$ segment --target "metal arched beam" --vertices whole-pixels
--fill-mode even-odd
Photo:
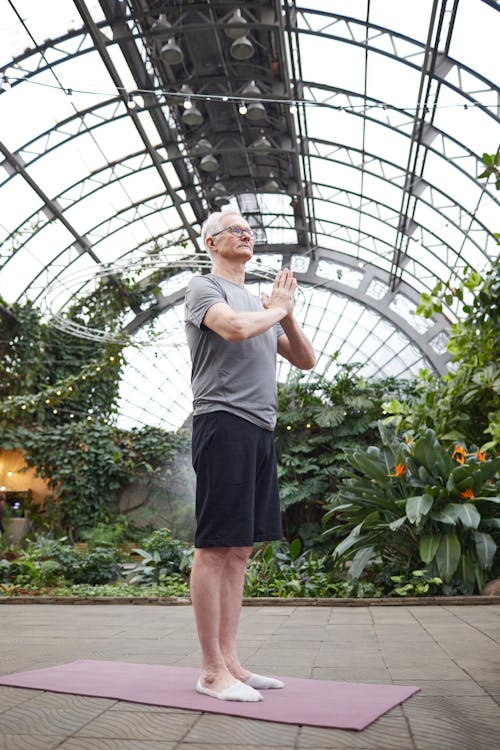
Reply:
[[[440,335],[448,335],[449,321],[442,315],[434,315],[428,322],[428,330],[422,334],[413,326],[392,306],[396,297],[401,294],[416,308],[419,302],[419,294],[403,281],[398,292],[390,291],[390,274],[368,263],[361,269],[351,256],[325,249],[318,249],[316,256],[311,262],[306,272],[294,272],[298,281],[311,287],[325,289],[351,299],[374,311],[382,318],[387,320],[418,348],[439,374],[445,374],[451,356],[447,353],[440,353],[432,345]],[[181,303],[186,291],[184,287],[167,296],[160,295],[155,304],[135,317],[125,328],[125,333],[132,336],[147,324],[170,308]],[[333,262],[347,269],[356,271],[361,277],[359,284],[355,287],[338,280],[328,279],[318,274],[318,266],[322,260]],[[372,282],[379,282],[386,290],[382,297],[371,296],[368,291]],[[249,271],[247,281],[260,280]],[[276,246],[282,249],[289,246]]]

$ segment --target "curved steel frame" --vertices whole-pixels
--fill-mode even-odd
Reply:
[[[278,39],[279,64],[286,70],[282,100],[302,99],[306,91],[318,107],[349,108],[352,114],[410,137],[409,157],[405,168],[369,151],[311,137],[307,130],[307,105],[299,105],[296,129],[293,118],[286,116],[292,137],[272,144],[272,153],[292,158],[295,176],[303,171],[297,185],[299,220],[284,216],[297,231],[298,243],[284,250],[284,259],[293,254],[309,254],[313,259],[308,273],[297,275],[304,283],[315,284],[347,296],[375,310],[411,338],[439,372],[445,370],[446,356],[437,354],[428,343],[448,325],[444,317],[425,334],[420,334],[388,306],[397,289],[415,303],[418,295],[411,285],[412,276],[422,281],[417,264],[411,272],[407,265],[409,241],[416,231],[445,247],[448,266],[457,265],[463,248],[449,248],[444,239],[417,224],[414,213],[419,202],[436,211],[474,244],[487,262],[483,241],[492,234],[469,208],[456,202],[439,187],[425,181],[423,174],[427,153],[442,154],[432,143],[437,139],[448,150],[447,161],[470,181],[476,180],[450,152],[458,146],[476,167],[481,161],[467,146],[435,128],[433,121],[441,87],[448,88],[500,123],[500,93],[491,82],[448,56],[457,4],[446,0],[435,0],[426,44],[370,22],[342,16],[331,12],[297,8],[293,0],[286,0],[283,15],[279,1],[269,0],[269,21],[263,21],[256,13],[264,4],[249,4],[249,29],[274,31],[279,18]],[[155,193],[123,208],[123,214],[133,208],[138,212],[125,225],[163,209],[174,209],[181,220],[179,226],[189,238],[195,252],[200,252],[196,228],[206,214],[208,199],[202,178],[189,158],[175,119],[165,115],[164,107],[172,103],[164,93],[175,84],[165,68],[159,69],[154,58],[144,59],[141,52],[155,41],[140,26],[144,19],[126,14],[124,5],[113,0],[100,0],[107,19],[96,24],[84,0],[74,0],[84,24],[81,29],[48,41],[0,69],[0,74],[22,67],[29,59],[32,68],[15,86],[69,60],[97,51],[118,92],[116,96],[64,120],[12,153],[4,144],[0,144],[8,177],[0,186],[7,185],[14,175],[21,175],[44,204],[12,232],[11,238],[32,220],[42,218],[34,236],[52,221],[59,221],[75,239],[52,259],[51,264],[74,247],[100,264],[96,249],[102,240],[89,241],[115,217],[109,216],[81,235],[67,218],[61,204],[66,194],[79,193],[70,206],[122,179],[113,176],[113,167],[136,157],[145,159],[139,170],[155,168],[171,204],[140,211],[162,194]],[[353,45],[368,53],[383,55],[421,73],[420,88],[414,115],[405,110],[395,110],[361,92],[346,91],[305,81],[301,76],[300,43],[301,34]],[[354,209],[362,216],[380,220],[380,209],[389,210],[397,223],[397,237],[389,270],[375,269],[375,265],[365,265],[363,281],[357,289],[316,277],[318,260],[328,257],[359,271],[355,257],[320,247],[325,227],[336,223],[319,215],[323,189],[343,191],[348,204],[328,198],[329,202]],[[104,119],[89,125],[85,119],[114,106],[114,119],[129,117],[144,144],[144,149],[102,166],[97,172],[106,180],[87,192],[87,182],[96,181],[97,175],[87,175],[51,198],[29,173],[29,166],[67,141],[106,125]],[[311,162],[316,158],[344,165],[394,184],[383,170],[396,169],[402,178],[400,210],[368,197],[363,191],[347,191],[340,185],[313,183]],[[138,89],[143,92],[144,109],[126,109],[127,91],[108,50],[118,44],[124,53]],[[386,116],[393,112],[413,120],[412,134],[402,133],[398,126],[369,115],[370,107],[383,107]],[[377,302],[365,294],[371,279],[376,277],[390,286],[392,293]],[[152,143],[140,119],[141,110],[149,114],[161,138],[161,144]],[[346,228],[358,233],[358,247],[363,236],[384,247],[384,239],[362,231],[360,225]],[[172,165],[182,186],[174,189],[162,166],[165,161]],[[496,92],[496,109],[485,107],[477,93]],[[44,54],[48,49],[59,54],[68,41],[73,47],[48,65]],[[221,142],[216,152],[232,159],[239,145],[229,148]],[[335,152],[344,150],[349,162],[321,154],[323,147]],[[188,6],[207,13],[217,0]],[[344,35],[332,33],[332,26],[342,21],[346,30]],[[213,14],[206,17],[215,30],[224,26]],[[325,19],[324,28],[310,28],[309,19]],[[193,224],[184,212],[187,203],[197,219]],[[489,199],[500,205],[497,196],[485,186]],[[257,252],[273,252],[273,246],[256,247]],[[455,218],[449,202],[458,207],[459,221]],[[357,99],[364,101],[364,110],[356,111]],[[453,70],[459,85],[446,78]],[[364,39],[354,32],[354,27],[364,29]],[[29,245],[29,239],[18,244],[14,251]],[[403,44],[411,47],[403,54],[397,49]],[[380,171],[370,170],[369,163],[376,163]],[[163,148],[167,154],[164,160],[158,151]],[[67,128],[78,127],[67,136]],[[255,176],[250,165],[249,179]],[[290,55],[290,71],[285,55]],[[266,93],[262,101],[272,101]],[[122,256],[134,251],[129,247]]]

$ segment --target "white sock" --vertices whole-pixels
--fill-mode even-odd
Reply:
[[[285,683],[275,678],[270,677],[257,674],[253,673],[245,682],[245,684],[257,690],[262,689],[283,688]]]
[[[199,680],[196,688],[197,692],[222,700],[253,702],[264,700],[263,699],[259,692],[249,685],[238,681],[233,685],[221,691],[217,691],[203,687],[200,680]]]

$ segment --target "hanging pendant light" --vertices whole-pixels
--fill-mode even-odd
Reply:
[[[252,148],[256,153],[264,155],[268,153],[272,147],[271,143],[265,135],[261,135],[251,144],[250,148]]]
[[[213,172],[217,170],[219,166],[218,161],[213,154],[208,154],[200,160],[200,168],[204,171],[209,172]]]
[[[254,121],[258,121],[264,119],[266,116],[266,109],[262,102],[258,101],[247,101],[247,107],[246,114],[247,118]],[[242,94],[247,100],[250,98],[257,98],[262,95],[262,91],[255,83],[255,81],[251,81],[242,89]]]
[[[205,138],[200,138],[194,145],[190,151],[191,156],[197,157],[201,157],[206,155],[210,153],[213,148],[211,143]]]
[[[276,180],[273,172],[269,172],[269,178],[262,187],[263,192],[269,192],[273,193],[279,191],[279,184]]]
[[[235,39],[246,36],[249,32],[245,27],[247,23],[246,19],[242,16],[239,7],[233,13],[226,23],[224,30],[225,35],[230,38]]]
[[[165,14],[160,14],[158,19],[153,22],[151,26],[151,31],[154,35],[157,40],[164,42],[171,38],[175,34],[172,25],[168,22]]]
[[[209,195],[213,203],[218,206],[226,205],[229,201],[226,188],[219,180],[213,186],[210,191]]]
[[[184,111],[181,117],[183,123],[187,125],[192,127],[201,125],[203,121],[203,116],[201,112],[196,105],[189,100],[184,103]],[[186,107],[187,103],[189,103],[190,107]]]
[[[230,52],[233,58],[239,61],[247,60],[251,58],[255,52],[254,47],[250,40],[244,36],[238,38],[232,43],[230,48]]]
[[[162,47],[160,51],[160,57],[162,61],[166,64],[171,65],[175,65],[179,64],[183,61],[184,57],[182,50],[178,44],[176,43],[174,38],[170,38]]]

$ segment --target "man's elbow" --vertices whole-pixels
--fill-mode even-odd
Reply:
[[[296,365],[301,369],[307,371],[313,369],[316,363],[316,358],[315,354],[310,354],[303,358],[300,365]]]

